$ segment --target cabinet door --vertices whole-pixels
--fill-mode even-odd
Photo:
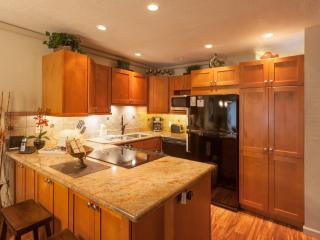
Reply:
[[[95,98],[96,106],[95,113],[110,113],[111,111],[110,106],[111,108],[111,68],[103,65],[97,64],[96,63],[95,76]]]
[[[63,110],[64,114],[77,115],[86,115],[88,112],[88,56],[81,54],[69,51],[65,51],[64,66],[64,75],[63,82],[64,80],[63,101]]]
[[[91,202],[85,197],[79,194],[73,193],[72,192],[71,197],[69,194],[69,201],[71,205],[69,205],[70,210],[69,222],[69,226],[72,231],[82,239],[89,240],[97,240],[100,238],[95,238],[95,225],[96,223],[98,227],[99,226],[99,222],[95,223],[95,213],[96,213],[90,206]]]
[[[130,81],[130,103],[136,105],[147,105],[147,79],[144,75],[137,73],[134,72]]]
[[[215,85],[219,86],[223,86],[238,85],[239,83],[239,67],[237,66],[231,66],[229,67],[222,67],[214,68],[214,79]]]
[[[242,207],[258,212],[262,214],[266,214],[268,210],[268,150],[267,152],[268,142],[268,92],[267,88],[249,88],[247,89],[241,89],[240,94],[240,162],[239,166],[240,176],[239,186],[240,190],[240,203]]]
[[[106,209],[101,209],[101,240],[131,240],[130,224],[129,220],[124,217],[121,215]]]
[[[135,148],[147,150],[152,151],[161,151],[161,139],[159,138],[153,138],[149,139],[140,141],[132,142],[130,145]]]
[[[126,70],[118,69],[112,69],[112,104],[128,104],[130,96],[129,97],[130,86],[129,86],[132,73],[132,72]]]
[[[25,198],[26,200],[31,199],[35,199],[35,171],[30,168],[26,167],[24,167],[25,171]]]
[[[269,60],[262,60],[258,61],[253,61],[240,63],[240,84],[241,88],[254,87],[262,87],[267,85],[268,84],[269,76],[269,71],[268,73],[269,67]]]
[[[303,54],[298,56],[293,56],[289,57],[277,58],[270,60],[270,66],[269,81],[272,82],[272,86],[280,86],[299,85],[303,85],[304,81],[304,58]]]
[[[49,179],[39,174],[37,174],[37,181],[36,179],[37,185],[37,189],[36,198],[39,203],[49,211],[52,213],[53,213],[53,182]]]
[[[169,111],[169,81],[168,77],[164,77],[152,76],[149,79],[149,99],[148,112],[151,113],[168,113]]]
[[[197,87],[208,87],[213,86],[214,80],[214,76],[212,67],[207,69],[204,69],[191,71],[191,82],[192,88]]]
[[[25,170],[23,165],[17,162],[15,164],[15,202],[17,203],[21,202],[25,200]]]
[[[189,75],[184,75],[180,76],[177,76],[173,77],[174,85],[174,90],[177,91],[186,91],[191,90],[191,76]]]
[[[55,182],[53,184],[53,196],[54,196],[53,200],[53,204],[54,224],[54,233],[57,233],[63,230],[68,228],[69,204],[69,197],[68,188],[62,185]]]
[[[191,200],[187,201],[187,205],[181,205],[178,201],[174,201],[174,236],[173,240],[207,240],[211,238],[211,212],[210,208],[211,204],[211,173],[201,178],[195,185],[190,187],[187,191],[192,191],[193,195]]]
[[[302,227],[304,222],[304,166],[303,161],[304,147],[304,135],[303,131],[304,125],[303,112],[304,114],[303,91],[303,87],[295,86],[289,86],[287,87],[275,87],[270,89],[269,96],[269,160],[270,164],[269,171],[269,210],[272,218],[287,223]]]

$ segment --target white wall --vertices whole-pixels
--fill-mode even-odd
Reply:
[[[320,25],[306,29],[305,34],[305,223],[304,230],[308,233],[315,234],[320,238],[320,97],[320,44]]]
[[[43,45],[41,40],[16,33],[0,29],[0,91],[12,92],[13,96],[12,103],[12,111],[29,111],[37,109],[41,104],[41,96],[42,63],[41,65],[42,56],[49,52],[47,48]]]
[[[42,44],[44,38],[41,34],[35,33],[2,23],[0,21],[0,91],[8,92],[12,92],[12,98],[10,111],[20,112],[33,111],[41,106],[42,92],[42,56],[53,51]],[[88,55],[92,57],[97,62],[109,66],[116,66],[116,57],[110,58],[106,58],[107,54],[93,50],[88,50]],[[141,65],[135,63],[130,67],[135,71],[143,73],[145,72],[145,68]]]

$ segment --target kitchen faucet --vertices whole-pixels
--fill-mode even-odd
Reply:
[[[121,135],[124,135],[125,129],[128,124],[126,124],[128,123],[124,124],[124,118],[122,114],[121,119]]]

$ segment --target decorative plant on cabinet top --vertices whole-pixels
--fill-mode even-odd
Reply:
[[[81,49],[80,48],[80,42],[81,42],[80,38],[74,35],[66,33],[59,33],[55,32],[51,33],[47,31],[45,34],[48,38],[48,40],[44,41],[43,44],[47,45],[49,49],[59,50],[61,48],[69,48],[73,51],[82,53]]]

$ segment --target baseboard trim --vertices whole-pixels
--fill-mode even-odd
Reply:
[[[303,227],[303,232],[308,235],[318,238],[320,238],[320,231],[315,229],[304,226]]]

